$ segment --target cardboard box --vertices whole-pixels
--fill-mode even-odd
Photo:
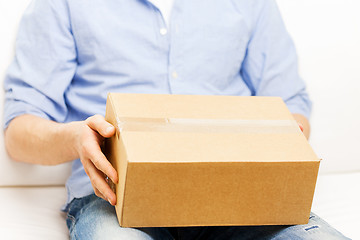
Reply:
[[[320,161],[313,151],[281,98],[275,97],[200,96],[190,95],[108,94],[106,119],[117,128],[116,135],[106,142],[106,155],[119,174],[119,183],[116,187],[117,202],[116,211],[120,225],[124,227],[196,226],[247,225],[279,225],[304,224],[308,222]]]

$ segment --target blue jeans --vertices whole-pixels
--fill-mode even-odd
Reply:
[[[119,226],[116,216],[114,207],[104,200],[94,195],[90,195],[79,199],[75,199],[69,204],[67,215],[67,225],[69,229],[71,239],[82,239],[86,240],[99,239],[142,240],[173,240],[177,239],[186,240],[217,240],[258,239],[265,240],[269,239],[288,240],[307,239],[320,240],[349,239],[333,228],[315,214],[311,213],[309,223],[305,225],[281,226],[241,226],[237,227],[233,226],[229,227],[187,227],[165,228],[123,228]]]

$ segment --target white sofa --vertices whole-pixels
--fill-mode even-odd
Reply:
[[[313,204],[313,210],[336,228],[352,239],[360,239],[360,234],[358,230],[360,223],[360,192],[358,186],[360,182],[360,110],[360,78],[358,72],[360,65],[360,17],[358,13],[360,3],[355,0],[277,0],[290,33],[293,37],[298,49],[301,73],[308,85],[309,91],[314,102],[314,109],[311,121],[312,125],[312,134],[310,142],[319,156],[323,158]],[[6,154],[3,144],[3,137],[0,135],[0,239],[68,239],[68,234],[65,222],[65,215],[59,210],[67,198],[64,183],[70,172],[70,165],[66,164],[54,167],[35,166],[11,161]],[[0,75],[2,79],[13,55],[13,47],[17,26],[22,13],[30,0],[0,1],[0,27],[1,31],[0,48]],[[3,94],[1,90],[0,98],[3,102]],[[1,113],[3,105],[0,101]]]

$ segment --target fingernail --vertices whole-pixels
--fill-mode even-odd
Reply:
[[[114,181],[116,180],[114,179],[119,180],[115,178],[118,176],[113,176],[112,182],[115,184],[118,184],[118,181]]]
[[[110,133],[113,129],[113,127],[111,126],[106,129],[106,133]]]
[[[111,204],[109,205],[113,205],[109,199],[108,202]]]
[[[299,127],[302,132],[304,131],[304,129],[302,125],[300,124],[299,123]]]

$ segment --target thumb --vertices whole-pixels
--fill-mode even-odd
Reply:
[[[104,117],[100,115],[95,115],[90,117],[85,120],[86,124],[93,130],[97,132],[102,136],[106,138],[108,138],[114,135],[115,133],[115,128],[113,125],[106,121]]]

